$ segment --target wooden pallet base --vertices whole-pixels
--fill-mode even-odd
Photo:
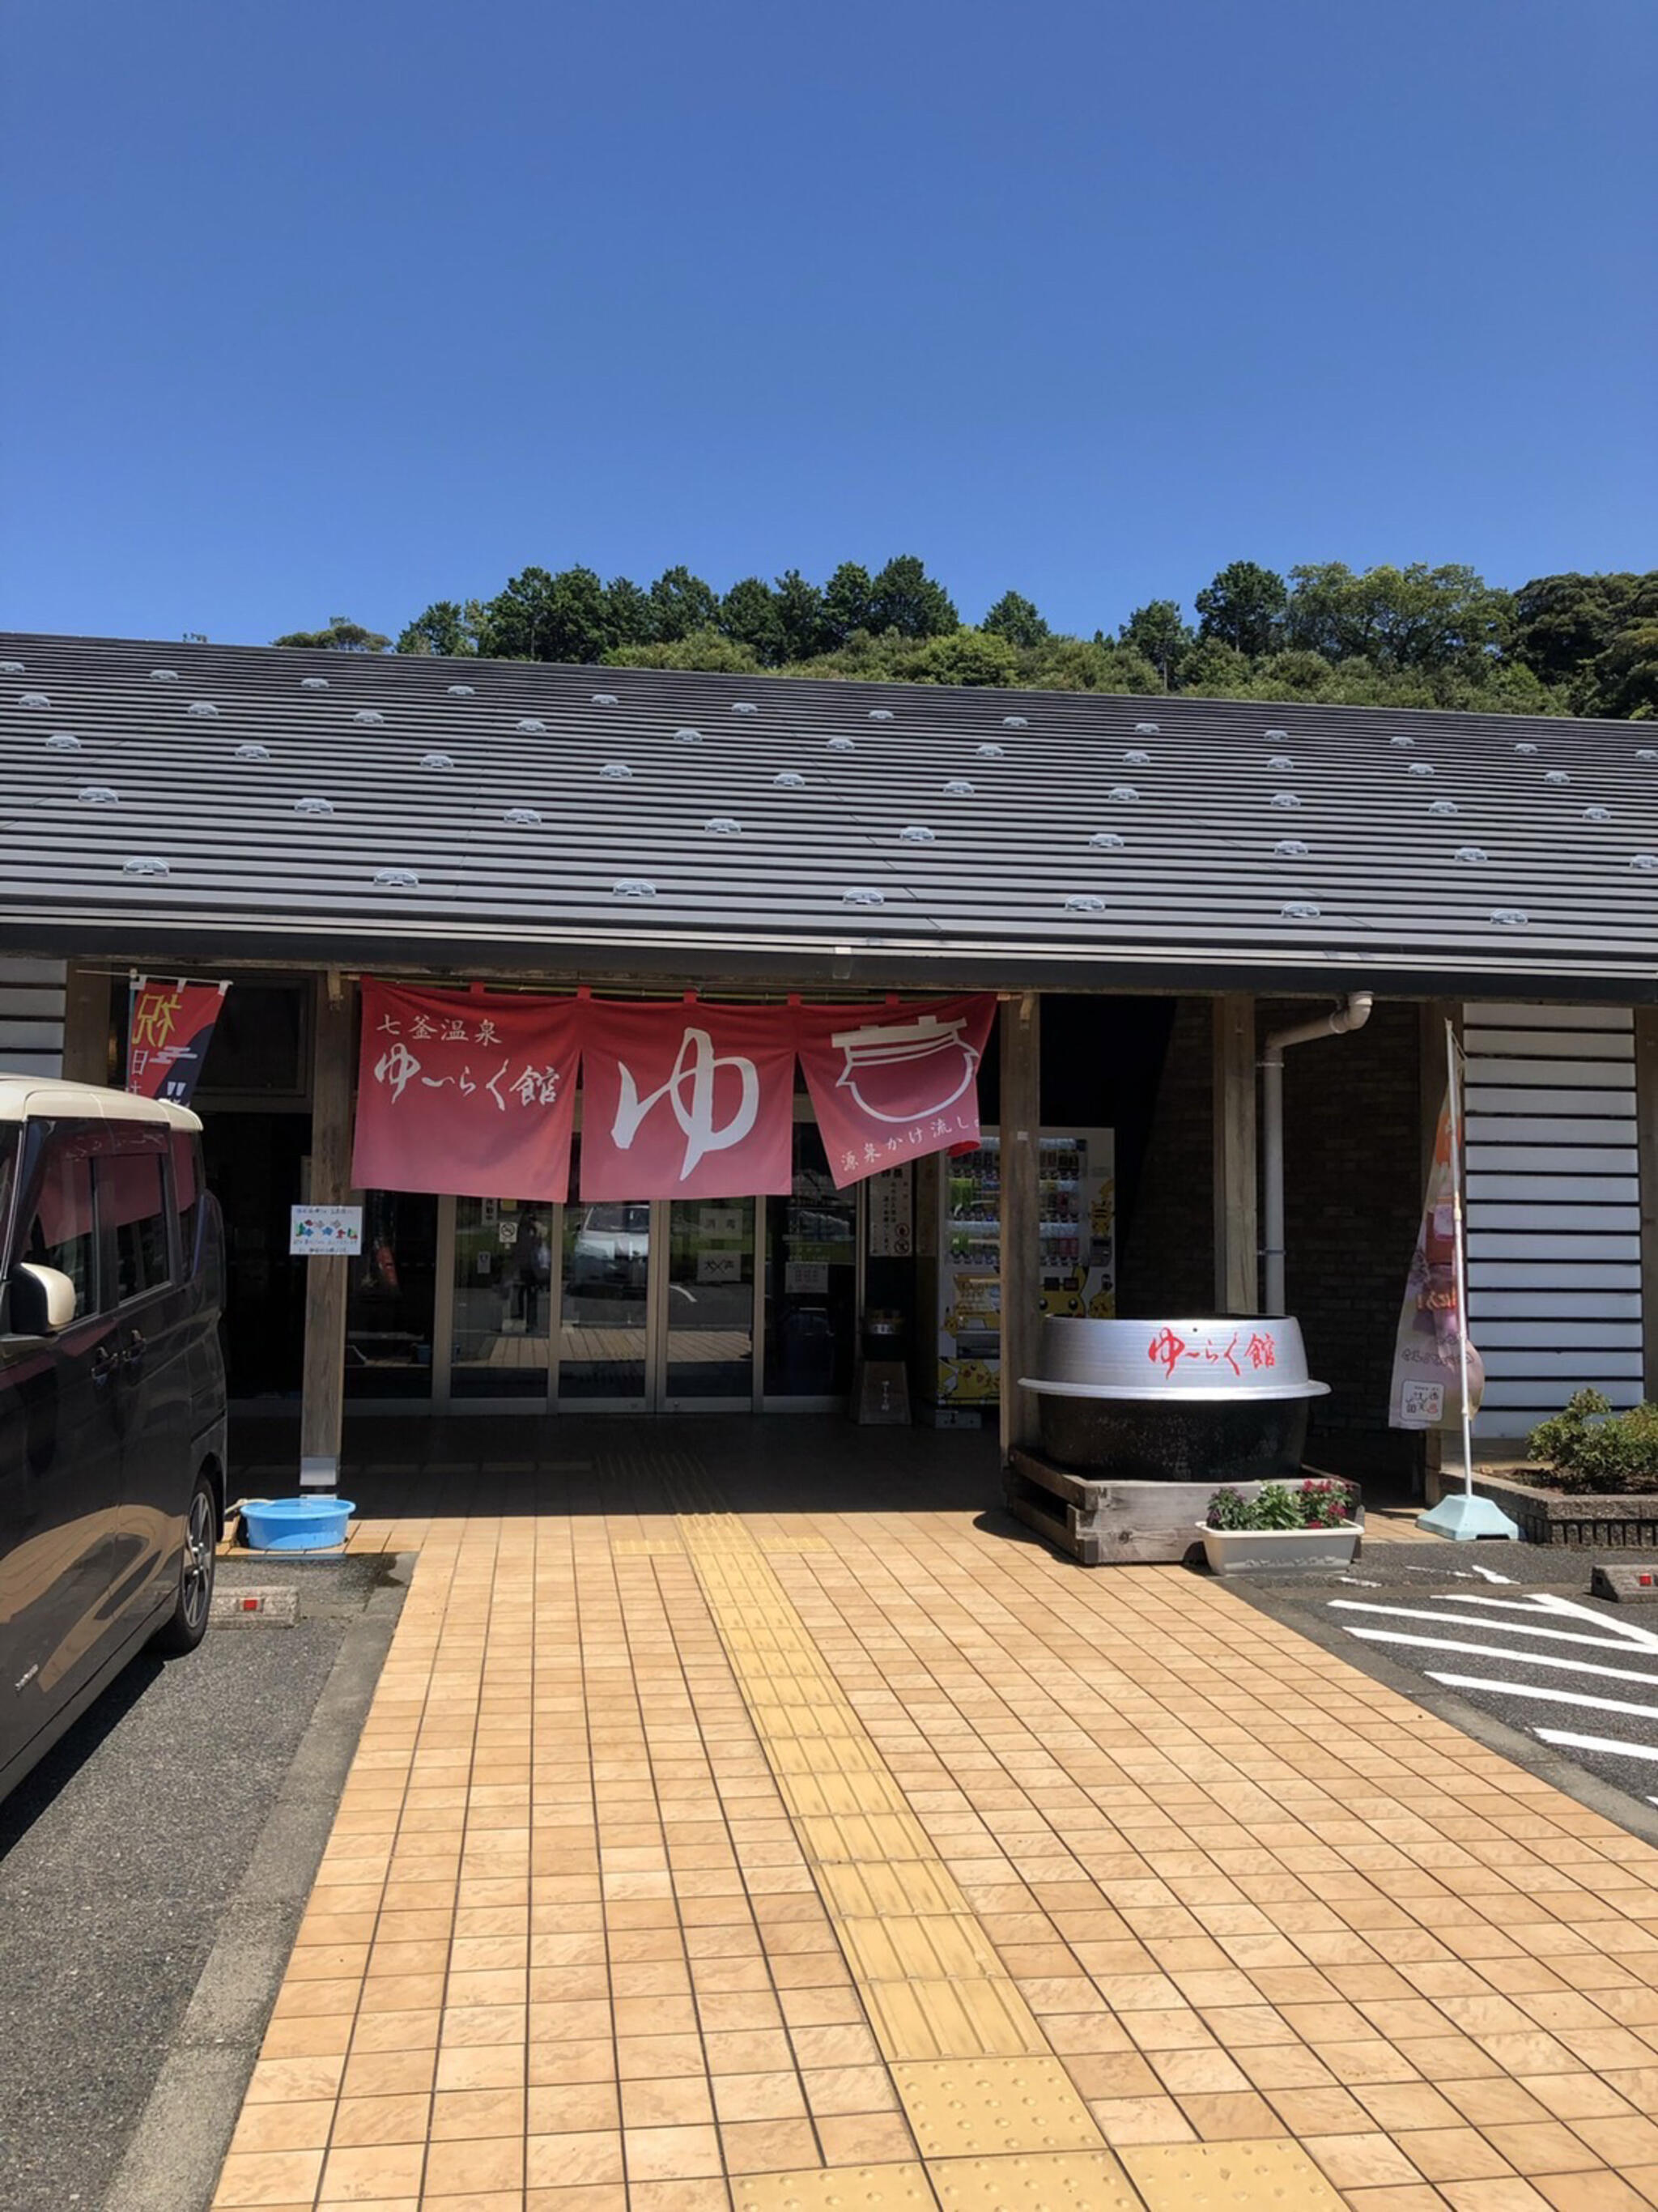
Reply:
[[[1196,1483],[1088,1479],[1064,1468],[1029,1449],[1015,1449],[1005,1473],[1005,1500],[1011,1513],[1061,1551],[1084,1565],[1177,1563],[1203,1549],[1198,1531],[1216,1486],[1212,1480]],[[1251,1498],[1262,1485],[1242,1481],[1230,1486]]]

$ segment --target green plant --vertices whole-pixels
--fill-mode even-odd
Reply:
[[[1351,1494],[1346,1485],[1326,1480],[1308,1480],[1293,1488],[1278,1482],[1263,1484],[1253,1500],[1246,1499],[1236,1489],[1225,1486],[1212,1494],[1206,1512],[1206,1525],[1221,1531],[1278,1531],[1336,1528],[1347,1525],[1353,1518]]]
[[[1529,1437],[1527,1450],[1550,1486],[1570,1492],[1595,1494],[1641,1493],[1658,1490],[1658,1405],[1645,1403],[1615,1415],[1606,1396],[1592,1389],[1576,1392],[1561,1412],[1540,1424]]]

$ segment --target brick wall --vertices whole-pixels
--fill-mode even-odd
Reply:
[[[1288,1309],[1302,1322],[1312,1375],[1332,1384],[1332,1396],[1314,1407],[1314,1432],[1361,1449],[1366,1462],[1409,1467],[1415,1457],[1412,1439],[1387,1431],[1387,1407],[1395,1322],[1421,1209],[1418,1011],[1414,1005],[1376,1005],[1363,1031],[1292,1048],[1285,1056],[1286,1281]],[[1206,1314],[1213,1304],[1212,1001],[1181,1000],[1161,1070],[1146,1071],[1155,1087],[1149,1139],[1131,1217],[1122,1224],[1119,1310],[1126,1315]],[[1258,1007],[1258,1036],[1312,1017],[1321,1001],[1263,1000]]]
[[[1212,1002],[1205,998],[1179,1000],[1160,1067],[1147,1066],[1144,1079],[1153,1091],[1146,1140],[1134,1188],[1123,1194],[1127,1207],[1120,1237],[1118,1311],[1124,1316],[1208,1314],[1214,1302],[1212,1103]]]

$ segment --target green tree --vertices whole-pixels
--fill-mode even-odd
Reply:
[[[612,647],[645,643],[653,638],[654,611],[648,593],[626,576],[619,576],[610,580],[605,593],[609,636]]]
[[[1015,592],[1006,591],[986,614],[981,627],[984,633],[1002,637],[1016,647],[1035,647],[1050,635],[1048,625],[1031,601]]]
[[[1126,650],[1101,638],[1087,641],[1073,637],[1054,636],[1020,654],[1020,684],[1029,688],[1139,695],[1154,695],[1160,688],[1157,671],[1139,653]]]
[[[477,654],[483,611],[477,601],[460,603],[440,601],[431,604],[399,634],[394,648],[398,654],[464,657]]]
[[[833,573],[823,592],[824,628],[827,644],[832,647],[841,644],[856,631],[873,632],[877,626],[873,619],[872,580],[866,569],[858,563],[843,562]]]
[[[1193,641],[1193,633],[1181,619],[1179,604],[1172,599],[1154,600],[1134,611],[1120,635],[1120,644],[1131,652],[1138,653],[1158,670],[1163,690],[1170,689],[1171,674]]]
[[[595,571],[581,567],[551,574],[541,568],[529,568],[510,580],[505,589],[487,605],[482,647],[489,657],[581,664],[601,661],[613,644],[605,588]]]
[[[912,651],[901,670],[907,680],[926,684],[963,686],[1008,686],[1018,680],[1018,652],[1005,638],[979,629],[961,626],[950,634],[932,636]]]
[[[1315,652],[1333,664],[1362,656],[1381,669],[1433,669],[1476,662],[1500,651],[1510,618],[1509,595],[1489,587],[1473,568],[1454,564],[1430,569],[1421,562],[1401,568],[1384,564],[1357,574],[1343,562],[1326,562],[1294,568],[1285,624],[1286,641],[1294,649]]]
[[[702,630],[713,631],[719,617],[719,598],[711,586],[681,564],[666,569],[648,588],[653,613],[650,636],[657,643],[670,643]]]
[[[1271,651],[1277,641],[1288,594],[1284,577],[1250,561],[1236,561],[1225,567],[1194,597],[1199,636],[1251,658]]]
[[[786,661],[805,660],[821,651],[828,641],[823,592],[794,568],[789,568],[776,580],[775,602],[782,634],[782,657]]]
[[[355,653],[380,653],[386,651],[391,644],[388,636],[368,629],[342,615],[333,615],[325,628],[313,632],[294,632],[278,637],[271,641],[276,647],[318,649]]]
[[[1658,572],[1644,576],[1626,571],[1596,574],[1570,573],[1530,580],[1513,595],[1514,620],[1510,649],[1513,658],[1533,671],[1546,685],[1568,687],[1580,712],[1614,711],[1603,704],[1599,664],[1614,646],[1644,592],[1658,581]]]
[[[870,600],[870,627],[878,631],[890,629],[905,637],[922,638],[949,634],[959,627],[959,615],[943,586],[928,576],[920,560],[913,555],[892,557],[872,581]]]
[[[1181,656],[1178,671],[1179,689],[1197,696],[1223,698],[1248,696],[1253,672],[1252,659],[1238,647],[1215,636],[1204,637],[1200,633],[1197,642]]]
[[[774,665],[783,658],[784,634],[782,620],[772,590],[761,578],[750,576],[732,586],[720,604],[719,626],[722,633],[748,647],[761,665]]]
[[[604,657],[609,665],[649,668],[667,668],[738,674],[757,673],[757,664],[750,648],[714,629],[701,629],[672,641],[614,648]]]

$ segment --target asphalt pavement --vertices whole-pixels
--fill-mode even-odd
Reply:
[[[300,1583],[302,1615],[295,1626],[213,1628],[197,1652],[180,1661],[140,1657],[0,1808],[0,2206],[11,2212],[106,2207],[114,2212],[187,2212],[207,2203],[327,1830],[401,1597],[380,1559],[278,1563],[223,1562],[221,1585]]]
[[[1230,1585],[1329,1650],[1560,1781],[1562,1766],[1583,1780],[1564,1784],[1646,1837],[1658,1838],[1658,1601],[1602,1600],[1590,1595],[1590,1573],[1597,1559],[1634,1565],[1635,1554],[1488,1542],[1438,1547],[1371,1541],[1347,1570],[1255,1573]],[[1509,1737],[1506,1741],[1476,1725],[1481,1715]]]

